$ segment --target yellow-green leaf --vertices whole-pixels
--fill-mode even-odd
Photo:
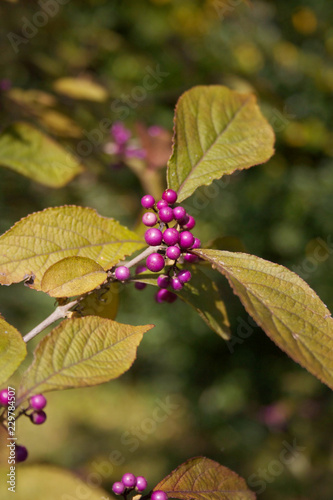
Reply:
[[[7,381],[7,380],[15,371],[20,365],[27,355],[26,345],[20,333],[0,316],[0,385]]]
[[[34,353],[34,361],[25,374],[18,395],[20,402],[33,394],[48,391],[91,386],[96,385],[117,378],[130,368],[136,357],[137,348],[141,341],[144,333],[151,329],[153,325],[136,326],[121,324],[111,320],[94,316],[88,316],[81,318],[74,318],[65,320],[40,341]]]
[[[50,208],[30,215],[18,222],[8,231],[0,237],[0,284],[10,284],[14,282],[19,282],[31,276],[34,282],[31,286],[37,290],[41,289],[40,283],[45,271],[55,263],[67,257],[75,256],[86,257],[95,261],[106,270],[116,264],[126,256],[145,246],[145,242],[133,232],[122,226],[113,219],[101,217],[94,209],[75,206],[64,206],[62,207]]]
[[[103,283],[107,277],[107,274],[100,265],[93,260],[86,257],[67,257],[57,262],[47,269],[42,278],[41,285],[41,289],[53,297],[71,297],[83,294],[95,289],[99,285]]]
[[[205,457],[196,457],[189,460],[182,464],[156,485],[154,491],[159,490],[164,491],[171,498],[185,500],[255,500],[256,495],[248,489],[245,480],[229,469],[212,460]]]
[[[273,155],[274,134],[273,130],[261,113],[257,105],[255,96],[251,94],[242,94],[222,86],[197,86],[184,93],[178,101],[175,114],[175,130],[173,152],[168,164],[168,171],[167,175],[168,187],[178,192],[178,200],[181,201],[189,197],[199,186],[211,184],[214,179],[218,179],[225,174],[230,174],[236,170],[248,168],[266,161]]]
[[[87,79],[77,77],[79,78],[64,77],[59,79],[54,83],[53,87],[55,91],[59,93],[67,96],[74,99],[95,101],[98,102],[104,102],[108,97],[108,93],[106,89],[97,83]]]
[[[333,320],[328,309],[311,288],[296,274],[281,265],[275,264],[252,255],[214,250],[198,250],[194,252],[209,262],[218,270],[226,276],[235,293],[238,295],[246,310],[274,342],[293,359],[333,389]]]
[[[117,282],[114,282],[109,284],[107,288],[102,288],[97,290],[83,298],[79,305],[79,313],[83,316],[94,315],[110,319],[115,319],[118,310],[119,302],[119,286]]]
[[[0,137],[0,165],[11,169],[35,181],[50,187],[57,188],[64,186],[83,170],[82,166],[76,158],[53,140],[37,129],[26,123],[18,122],[8,127],[1,132]]]

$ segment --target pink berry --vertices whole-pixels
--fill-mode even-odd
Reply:
[[[141,492],[145,490],[147,487],[147,480],[142,476],[137,476],[136,489]]]
[[[31,422],[37,425],[39,425],[43,424],[46,420],[46,413],[42,410],[38,410],[31,412],[30,418]]]
[[[200,239],[196,238],[194,238],[194,242],[191,248],[193,249],[198,248],[200,248],[201,244],[201,243]]]
[[[120,266],[116,268],[115,272],[115,276],[117,280],[121,281],[125,281],[129,279],[130,275],[130,270],[125,266]]]
[[[164,258],[161,254],[157,253],[153,253],[148,256],[146,260],[146,264],[148,269],[153,272],[157,272],[161,271],[164,267],[165,263]]]
[[[181,252],[180,248],[176,246],[169,246],[166,251],[166,255],[169,259],[173,260],[177,260],[180,256]]]
[[[153,207],[155,203],[155,199],[150,195],[145,195],[141,200],[141,204],[144,208],[148,209]]]
[[[194,218],[190,215],[189,214],[188,219],[189,219],[187,223],[183,225],[186,229],[190,230],[194,228],[196,223]]]
[[[0,393],[0,404],[3,406],[8,406],[8,397],[9,399],[8,390],[6,389],[2,389]]]
[[[184,260],[189,263],[195,263],[200,259],[195,255],[190,253],[186,253],[185,255],[184,253]]]
[[[169,276],[165,275],[160,275],[157,280],[157,283],[160,288],[165,289],[169,286],[171,281]]]
[[[36,410],[43,410],[47,403],[47,401],[43,394],[37,394],[33,396],[32,396],[29,401],[32,408]]]
[[[118,495],[122,494],[125,490],[125,486],[122,482],[118,481],[119,482],[115,482],[112,487],[113,492]]]
[[[183,207],[179,206],[175,208],[174,207],[173,212],[174,217],[176,220],[180,220],[183,219],[186,215],[186,211]]]
[[[172,208],[167,206],[168,207],[164,207],[159,210],[159,217],[161,221],[161,222],[168,223],[172,221],[174,217],[173,214],[173,210]]]
[[[178,279],[183,283],[190,281],[191,277],[191,272],[188,270],[184,269],[184,270],[179,271],[177,275]]]
[[[183,282],[177,277],[173,277],[171,280],[171,286],[173,290],[177,291],[181,290],[184,286]]]
[[[154,226],[157,222],[157,217],[155,213],[151,212],[145,212],[147,213],[143,214],[142,219],[143,224],[149,227]]]
[[[168,496],[165,492],[160,490],[155,490],[157,491],[153,491],[153,493],[151,495],[151,500],[168,500]]]
[[[134,474],[130,473],[127,473],[122,476],[122,480],[121,481],[124,486],[128,488],[132,488],[136,486],[136,477]]]
[[[17,463],[22,462],[26,460],[28,456],[28,453],[27,448],[21,445],[16,445],[15,448],[15,459]]]
[[[158,303],[166,302],[170,303],[174,302],[177,298],[177,295],[170,291],[166,289],[161,289],[156,293],[155,298]]]
[[[177,198],[177,194],[174,190],[170,189],[167,189],[163,194],[162,196],[163,200],[167,201],[170,204],[172,204],[176,202]]]
[[[163,233],[163,239],[165,243],[169,246],[173,246],[174,245],[178,242],[179,238],[179,232],[174,228],[167,228]]]
[[[157,246],[161,244],[163,236],[161,231],[159,229],[155,228],[149,228],[145,233],[145,240],[148,245],[153,246]]]
[[[162,199],[163,200],[158,201],[156,207],[157,205],[157,209],[159,210],[165,207],[168,207],[168,202]]]
[[[194,242],[194,237],[192,233],[188,231],[184,231],[180,233],[179,239],[179,243],[181,247],[181,248],[188,249],[186,248],[191,248]]]

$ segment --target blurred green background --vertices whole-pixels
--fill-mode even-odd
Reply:
[[[133,229],[139,221],[144,173],[139,180],[132,167],[115,167],[113,159],[102,150],[110,139],[107,133],[90,145],[92,151],[84,155],[82,143],[93,130],[98,130],[101,120],[122,121],[137,135],[136,124],[158,125],[171,132],[174,106],[181,93],[197,84],[223,84],[240,91],[255,91],[261,108],[276,132],[276,155],[266,164],[234,175],[199,191],[184,203],[197,219],[195,234],[204,242],[215,241],[219,248],[242,250],[285,265],[302,276],[333,311],[332,277],[333,265],[333,146],[332,117],[333,63],[333,3],[322,0],[255,1],[227,0],[188,1],[172,0],[115,1],[99,0],[53,2],[43,27],[42,2],[0,0],[1,38],[0,44],[1,62],[0,79],[10,81],[12,89],[0,91],[1,128],[18,119],[32,122],[81,157],[87,171],[57,191],[37,184],[6,169],[0,171],[0,229],[2,233],[23,216],[50,206],[76,204],[96,208],[101,215],[111,216]],[[183,303],[156,305],[151,290],[137,291],[129,286],[122,290],[118,321],[131,324],[156,323],[156,327],[143,338],[134,367],[120,379],[99,387],[48,394],[48,419],[44,426],[34,428],[29,421],[19,420],[20,441],[30,449],[30,463],[49,463],[67,468],[111,491],[111,484],[127,471],[147,475],[151,487],[185,459],[203,454],[240,473],[262,500],[333,500],[332,394],[329,390],[280,351],[258,327],[251,326],[248,317],[220,275],[214,275],[229,310],[233,333],[241,341],[232,347],[220,339]],[[19,285],[0,288],[0,312],[24,334],[53,311],[53,300]],[[92,102],[55,94],[55,82],[64,77],[82,77],[91,79],[109,91],[108,102]],[[280,461],[286,443],[302,447],[287,464]],[[154,89],[145,87],[147,73],[157,73]],[[156,421],[157,408],[170,403],[162,421]]]

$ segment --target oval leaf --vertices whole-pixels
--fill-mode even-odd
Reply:
[[[79,313],[83,316],[94,315],[105,318],[111,319],[115,319],[118,310],[119,302],[119,285],[116,281],[112,283],[109,283],[107,288],[102,288],[97,290],[83,298],[79,305]]]
[[[55,91],[59,93],[67,96],[74,99],[95,101],[96,102],[104,102],[108,98],[108,94],[107,90],[98,84],[90,80],[82,78],[78,78],[64,77],[66,78],[61,78],[56,81],[53,86]]]
[[[167,493],[168,497],[183,500],[254,500],[257,496],[247,488],[246,481],[229,469],[212,460],[205,457],[197,457],[189,460],[178,467],[159,483],[153,490],[161,490]]]
[[[41,289],[53,297],[70,297],[83,294],[95,289],[99,285],[103,283],[107,277],[107,274],[100,265],[93,260],[85,257],[68,257],[52,265],[44,274],[41,283]]]
[[[311,288],[296,274],[282,266],[248,254],[214,250],[195,250],[196,254],[208,261],[227,278],[234,291],[239,297],[246,310],[273,341],[293,359],[333,389],[333,320],[328,309]]]
[[[7,127],[0,135],[0,165],[11,169],[35,181],[50,187],[57,188],[65,185],[84,169],[75,157],[47,136],[27,123],[20,122]]]
[[[218,179],[225,174],[230,174],[236,170],[248,168],[266,161],[273,155],[274,134],[273,130],[261,113],[257,105],[255,96],[251,94],[242,94],[222,86],[197,86],[184,93],[180,98],[177,104],[175,114],[175,129],[173,153],[168,163],[168,170],[167,174],[168,186],[178,192],[178,202],[188,198],[199,186],[211,184],[214,179]]]
[[[40,282],[47,269],[57,262],[67,257],[73,256],[88,257],[96,262],[105,269],[110,268],[126,256],[145,246],[144,242],[133,232],[122,226],[115,220],[102,217],[94,209],[75,206],[64,206],[62,207],[50,208],[30,215],[18,222],[8,231],[0,237],[0,284],[9,284],[22,281],[30,276],[34,279],[32,287],[41,291]]]
[[[15,371],[26,357],[27,353],[26,345],[20,333],[12,326],[1,317],[0,318],[0,385],[7,381],[7,380]]]
[[[40,341],[34,353],[34,361],[25,374],[19,392],[20,403],[32,394],[48,391],[91,386],[106,382],[121,375],[130,368],[136,357],[136,350],[142,339],[144,333],[151,329],[155,325],[134,326],[121,324],[111,320],[94,316],[89,316],[82,318],[74,318],[65,320]]]

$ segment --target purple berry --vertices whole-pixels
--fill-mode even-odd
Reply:
[[[141,204],[144,208],[148,209],[153,207],[155,203],[155,199],[150,195],[144,195],[141,200]]]
[[[186,253],[184,256],[184,260],[189,263],[195,263],[200,259],[195,255],[190,253]]]
[[[174,217],[173,214],[173,210],[172,208],[167,206],[159,210],[159,217],[161,221],[161,222],[168,223],[172,221]]]
[[[177,198],[177,194],[174,190],[170,189],[167,189],[163,194],[162,196],[163,200],[167,201],[170,204],[172,204],[176,202]]]
[[[112,125],[111,129],[111,133],[116,143],[119,144],[123,145],[124,144],[128,141],[131,136],[131,132],[127,129],[124,126],[122,122],[116,122]]]
[[[36,394],[30,398],[30,405],[33,409],[38,410],[43,410],[47,403],[47,401],[43,394]]]
[[[160,288],[165,289],[169,286],[171,281],[169,276],[165,275],[160,275],[157,280],[157,283]]]
[[[168,207],[168,202],[162,199],[163,200],[158,201],[156,207],[157,205],[157,209],[159,210],[165,207]]]
[[[47,417],[45,412],[42,410],[38,410],[31,412],[30,418],[31,422],[37,425],[39,425],[43,424],[46,420]]]
[[[145,283],[139,282],[135,282],[135,284],[134,285],[137,290],[144,290],[142,289],[146,288],[147,284]]]
[[[186,211],[183,207],[179,206],[175,208],[174,207],[173,212],[174,217],[176,220],[180,220],[183,219],[186,215]]]
[[[173,290],[178,291],[182,289],[184,285],[182,281],[177,277],[173,277],[171,280],[171,286]]]
[[[168,496],[165,492],[160,490],[155,490],[157,491],[153,491],[153,493],[151,495],[151,500],[168,500]]]
[[[129,279],[130,275],[130,270],[125,266],[120,266],[116,268],[115,272],[115,276],[117,280],[122,281]]]
[[[148,256],[146,260],[146,264],[148,269],[153,272],[157,272],[161,271],[164,267],[165,263],[164,261],[164,257],[160,254],[156,253],[153,253]]]
[[[0,404],[3,406],[8,406],[8,399],[9,397],[8,393],[8,389],[2,389],[0,393]]]
[[[178,242],[179,238],[179,232],[174,228],[167,228],[163,233],[163,239],[165,243],[169,246],[173,246],[174,245]]]
[[[153,246],[157,246],[161,244],[163,236],[161,231],[159,229],[155,228],[149,228],[145,233],[145,240],[148,245]]]
[[[141,492],[145,490],[147,487],[147,480],[142,476],[137,476],[137,480],[136,485],[137,490]]]
[[[184,231],[180,233],[179,239],[179,243],[181,247],[187,249],[187,248],[191,248],[194,242],[194,237],[192,233],[188,231]]]
[[[130,473],[127,473],[122,476],[122,480],[121,481],[125,487],[130,488],[132,488],[136,486],[136,477],[134,474]]]
[[[178,272],[180,273],[177,274],[177,278],[183,283],[190,281],[191,277],[191,272],[188,270],[185,269]]]
[[[157,222],[157,217],[155,213],[151,212],[147,212],[142,216],[142,220],[143,224],[149,227],[154,226]]]
[[[138,274],[145,272],[147,269],[147,267],[145,265],[141,264],[139,264],[136,268],[135,273]]]
[[[183,218],[178,220],[179,225],[183,226],[184,227],[188,224],[189,220],[189,216],[186,214]]]
[[[196,238],[194,238],[194,242],[191,248],[193,249],[198,248],[200,248],[201,244],[201,243],[200,239]]]
[[[173,260],[177,260],[180,256],[181,252],[180,248],[176,246],[169,246],[166,251],[166,255],[169,259]]]
[[[28,453],[27,448],[21,445],[16,445],[15,448],[15,459],[17,463],[22,462],[26,460],[28,456]]]
[[[188,219],[189,219],[187,223],[182,225],[187,229],[190,230],[194,228],[196,223],[194,218],[190,215],[189,214]]]
[[[174,302],[177,298],[177,295],[170,291],[166,289],[161,289],[156,293],[155,298],[158,303],[166,302],[170,303]]]
[[[125,486],[122,482],[118,481],[119,482],[115,482],[112,487],[113,492],[118,495],[122,494],[125,490]]]

